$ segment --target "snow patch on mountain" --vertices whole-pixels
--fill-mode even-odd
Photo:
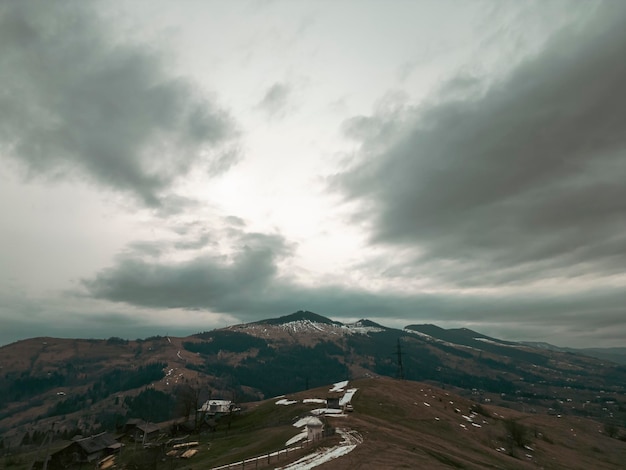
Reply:
[[[487,338],[477,337],[472,338],[477,341],[480,341],[486,343],[493,344],[499,346],[517,348],[521,345],[513,344],[509,344],[497,341],[492,340]]]
[[[412,334],[419,336],[428,340],[433,340],[440,341],[430,335],[414,330],[405,328],[401,331]]]

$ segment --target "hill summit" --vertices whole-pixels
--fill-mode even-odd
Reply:
[[[277,325],[301,321],[306,321],[314,323],[317,323],[342,326],[341,322],[334,321],[328,318],[310,311],[300,310],[294,313],[276,318],[262,320],[253,324]]]

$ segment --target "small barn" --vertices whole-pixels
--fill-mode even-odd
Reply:
[[[161,431],[161,427],[159,425],[142,420],[133,418],[128,420],[124,427],[124,434],[136,441],[148,441],[156,439],[159,435]]]
[[[135,440],[140,441],[149,442],[157,439],[161,431],[161,429],[159,425],[153,423],[145,422],[147,423],[138,424],[136,427]]]
[[[341,397],[339,396],[330,396],[326,398],[327,408],[332,409],[341,409],[340,402]]]
[[[110,434],[104,432],[99,434],[88,437],[76,439],[65,447],[52,454],[49,459],[48,468],[52,470],[63,469],[68,468],[76,464],[94,462],[102,458],[120,451],[122,445]]]

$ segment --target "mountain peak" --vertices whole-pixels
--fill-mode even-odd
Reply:
[[[334,321],[328,318],[310,311],[300,310],[291,314],[276,318],[268,319],[257,322],[259,324],[278,325],[298,321],[308,321],[317,323],[342,326],[341,322]]]
[[[382,325],[367,319],[361,319],[351,325],[353,325],[359,327],[377,328],[382,329],[388,329],[388,328]]]

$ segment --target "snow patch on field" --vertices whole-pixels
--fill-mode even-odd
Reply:
[[[342,392],[345,387],[347,386],[349,382],[347,380],[345,381],[338,382],[333,384],[333,387],[328,391],[331,392]]]
[[[307,403],[322,404],[326,404],[326,400],[325,399],[313,398],[311,399],[303,399],[302,402],[306,404]]]
[[[307,440],[307,432],[306,430],[301,432],[287,441],[285,445],[287,447],[292,445],[303,440]]]
[[[308,470],[349,453],[357,446],[355,445],[348,446],[341,446],[329,449],[324,449],[304,457],[290,465],[276,469],[279,470]]]
[[[340,457],[347,454],[363,442],[362,436],[354,431],[349,431],[338,429],[337,431],[343,438],[341,443],[337,446],[329,448],[323,448],[296,461],[286,466],[279,468],[275,470],[308,470]]]
[[[344,395],[340,400],[339,405],[342,406],[346,405],[346,404],[350,403],[355,393],[358,389],[356,388],[351,388],[353,389],[348,389]]]
[[[275,402],[276,405],[290,405],[298,403],[299,402],[295,400],[281,399]]]
[[[311,411],[311,414],[316,415],[323,415],[321,414],[328,415],[338,415],[342,414],[342,410],[340,409],[328,408],[319,408]]]

